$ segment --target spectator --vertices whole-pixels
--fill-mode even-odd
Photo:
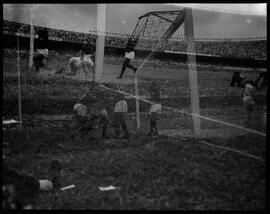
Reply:
[[[221,40],[217,41],[196,41],[195,43],[196,53],[200,54],[204,54],[215,55],[226,57],[245,58],[266,58],[267,49],[266,40],[250,41],[236,41]],[[57,29],[45,28],[48,32],[48,39],[56,39],[62,41],[77,42],[82,43],[87,40],[89,42],[95,45],[96,39],[96,33],[94,32],[90,34],[68,31],[61,30]],[[20,32],[23,36],[30,34],[30,25],[23,24],[4,20],[3,23],[3,34],[10,34],[15,35]],[[105,45],[124,48],[127,41],[127,36],[123,34],[111,34],[106,37]],[[137,47],[141,49],[148,50],[153,50],[156,46],[159,38],[151,37],[147,38],[141,38],[138,42]],[[186,52],[186,43],[183,41],[170,39],[166,45],[166,49],[173,51]]]

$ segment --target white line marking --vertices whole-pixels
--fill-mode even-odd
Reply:
[[[230,148],[222,146],[216,146],[205,141],[199,141],[199,143],[201,143],[211,147],[217,148],[233,152],[240,154],[244,156],[246,156],[260,161],[264,161],[264,159],[260,157],[244,152]]]

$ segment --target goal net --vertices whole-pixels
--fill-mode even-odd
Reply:
[[[132,38],[138,39],[138,47],[144,46],[148,41],[148,48],[154,51],[158,50],[162,50],[166,44],[166,43],[172,36],[176,31],[181,32],[179,28],[184,22],[184,13],[183,9],[178,11],[169,11],[151,12],[139,17],[137,24],[133,32],[129,38]]]

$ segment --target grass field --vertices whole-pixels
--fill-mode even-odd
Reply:
[[[66,120],[41,120],[39,115],[52,116],[70,115],[74,104],[86,91],[87,93],[82,102],[86,104],[92,112],[98,112],[101,107],[105,105],[111,115],[116,98],[116,94],[101,88],[97,85],[71,78],[54,75],[53,70],[64,65],[64,61],[60,59],[58,64],[51,65],[52,72],[45,72],[35,76],[22,72],[22,107],[24,128],[22,132],[15,130],[5,130],[3,140],[10,143],[4,163],[20,172],[42,179],[47,178],[49,165],[52,160],[59,160],[63,166],[61,177],[62,187],[75,183],[76,188],[55,193],[40,193],[34,202],[36,209],[134,209],[227,210],[261,210],[265,208],[265,163],[239,154],[206,146],[200,143],[200,139],[183,136],[169,136],[161,134],[156,138],[150,138],[144,135],[148,132],[148,122],[146,117],[142,115],[142,126],[140,131],[136,132],[136,123],[133,114],[135,110],[135,103],[133,99],[128,99],[130,117],[127,121],[132,137],[128,140],[113,139],[114,130],[112,126],[109,127],[109,140],[101,140],[99,132],[92,132],[84,142],[73,142],[69,136],[70,126],[70,121]],[[228,89],[230,81],[232,70],[214,67],[198,67],[198,74],[201,115],[243,126],[245,115],[241,102],[239,89]],[[183,110],[190,111],[189,100],[187,96],[187,74],[184,64],[180,69],[170,68],[166,70],[147,66],[138,74],[140,95],[147,95],[146,88],[149,82],[154,79],[161,84],[162,92],[162,104]],[[202,121],[202,128],[219,134],[211,136],[204,136],[203,140],[218,146],[225,146],[265,158],[266,154],[266,138],[208,121]],[[4,59],[3,88],[3,117],[17,119],[18,106],[17,89],[17,74],[15,60]],[[121,64],[104,64],[103,83],[112,88],[119,88],[124,91],[133,93],[133,73],[127,69],[123,80],[115,80],[121,69]],[[187,130],[191,128],[192,122],[190,117],[165,110],[157,126],[162,130],[169,130],[174,129]],[[266,98],[264,93],[260,91],[254,122],[251,128],[262,132],[266,131],[265,122],[263,117],[265,110],[262,106],[266,106]],[[112,185],[121,188],[115,191],[101,192],[98,187]],[[140,111],[149,112],[149,105],[140,101]],[[250,73],[246,74],[254,79],[258,75]]]

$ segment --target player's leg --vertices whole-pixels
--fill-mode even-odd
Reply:
[[[38,61],[36,61],[34,62],[35,66],[35,71],[38,72],[39,72],[39,65]]]
[[[123,113],[121,113],[120,118],[120,122],[124,132],[123,138],[129,138],[129,134],[126,122],[125,121],[125,117]]]
[[[152,136],[153,132],[153,127],[152,116],[150,112],[149,117],[149,131],[148,136]]]
[[[246,126],[249,126],[251,121],[253,112],[255,105],[254,100],[250,97],[246,97],[244,98],[243,99],[243,103],[246,110],[247,115],[245,123]]]
[[[45,68],[45,64],[43,63],[44,57],[42,60],[41,58],[39,65],[40,63],[40,68],[44,69]]]
[[[124,63],[123,61],[122,69],[120,75],[116,78],[118,79],[122,79],[124,73],[128,64],[129,64],[130,60],[131,59],[125,58]]]
[[[79,116],[79,129],[81,141],[84,141],[86,137],[87,137],[89,132],[91,129],[91,123],[86,116]]]
[[[40,71],[39,70],[39,61],[37,55],[34,54],[33,59],[34,64],[36,72]]]
[[[157,122],[157,115],[154,111],[153,116],[153,135],[158,135]]]
[[[71,74],[73,75],[77,75],[78,71],[81,66],[80,64],[79,66],[77,65],[72,63],[71,66]]]
[[[245,125],[249,126],[252,118],[253,109],[252,108],[248,108],[246,109],[247,111],[247,118],[245,124]]]
[[[102,133],[102,138],[108,138],[107,133],[108,122],[106,121],[103,122]]]
[[[130,64],[131,61],[129,59],[129,64],[128,62],[127,67],[132,69],[134,73],[137,71],[137,68]]]
[[[92,81],[95,81],[95,69],[94,65],[92,66],[91,66],[90,70],[92,73]]]
[[[267,85],[267,79],[264,77],[260,86],[260,89],[265,89]]]
[[[152,136],[155,132],[155,128],[156,126],[154,113],[152,113],[154,112],[150,113],[149,117],[149,121],[150,129],[148,135],[148,136]]]
[[[41,67],[41,59],[38,58],[36,61],[36,71],[39,72]]]
[[[102,131],[102,138],[108,138],[107,133],[107,129],[109,121],[107,117],[108,116],[102,115],[101,116]]]
[[[90,75],[91,69],[89,63],[87,62],[84,69],[85,77],[91,79],[92,80]]]
[[[91,78],[90,74],[92,70],[91,65],[91,61],[90,61],[91,59],[86,56],[81,60],[82,69],[85,75],[86,80],[87,78],[91,79]]]
[[[119,113],[114,113],[114,118],[115,132],[115,137],[119,137],[120,133],[120,124],[119,117]]]
[[[90,81],[95,81],[95,74],[94,65],[89,62],[88,66],[88,70],[89,78],[92,80]]]
[[[71,135],[70,136],[73,142],[74,142],[76,137],[80,131],[79,132],[80,125],[79,127],[79,122],[78,117],[75,113],[72,117],[72,122],[71,120],[72,125],[71,126],[72,130],[70,131]]]

